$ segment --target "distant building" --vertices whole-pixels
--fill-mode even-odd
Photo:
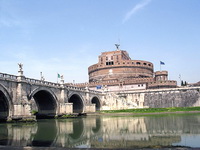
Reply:
[[[154,72],[154,68],[153,63],[147,61],[139,60],[131,60],[127,51],[123,50],[119,50],[118,46],[116,51],[103,52],[99,57],[99,60],[97,64],[92,64],[94,65],[89,66],[88,71],[89,79],[89,83],[83,83],[77,84],[74,86],[83,87],[88,87],[89,89],[98,90],[116,91],[137,90],[153,89],[164,88],[176,88],[177,86],[177,82],[172,80],[168,80],[168,72],[166,71],[160,71]]]
[[[192,83],[187,86],[193,87],[200,86],[200,81],[196,83]]]

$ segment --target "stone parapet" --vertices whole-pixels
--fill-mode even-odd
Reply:
[[[177,86],[177,82],[173,80],[169,80],[165,81],[157,81],[148,83],[148,89],[152,89],[163,88],[176,88]]]
[[[120,66],[124,67],[122,66],[135,67],[140,67],[148,69],[153,70],[153,64],[151,62],[140,60],[124,60],[123,62],[119,62],[115,63],[112,65],[107,65],[101,64],[103,65],[96,63],[98,64],[91,65],[88,69],[89,74],[98,70],[101,69],[113,67],[122,67]]]
[[[0,78],[3,78],[1,79],[6,80],[17,81],[17,76],[3,73],[0,73]]]
[[[122,83],[123,85],[130,84],[136,84],[147,83],[152,82],[155,80],[152,78],[134,78],[132,79],[128,79],[123,81],[122,79],[122,81],[116,80],[105,81],[97,82],[91,82],[81,83],[73,84],[73,86],[78,87],[83,87],[81,88],[88,87],[94,87],[98,85],[118,85]]]
[[[155,76],[168,75],[168,71],[156,71],[155,74]]]

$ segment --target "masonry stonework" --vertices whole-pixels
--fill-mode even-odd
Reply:
[[[114,92],[112,93],[108,93],[105,97],[106,101],[105,106],[103,104],[102,109],[110,109],[108,110],[116,109],[114,110],[121,109],[142,108],[156,108],[177,107],[191,107],[200,106],[200,87],[184,87],[186,88],[181,88],[163,89],[149,90],[127,91],[119,93]]]
[[[15,120],[24,119],[33,119],[37,118],[42,117],[48,118],[67,114],[76,113],[82,113],[95,112],[97,108],[100,111],[101,104],[101,100],[104,96],[102,93],[85,89],[69,86],[64,85],[64,82],[58,83],[53,83],[41,80],[38,80],[27,78],[23,75],[23,72],[19,72],[18,76],[0,73],[0,120],[8,120],[17,119]],[[37,116],[33,115],[33,112],[37,112],[36,115]]]

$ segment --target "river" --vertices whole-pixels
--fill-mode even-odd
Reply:
[[[138,116],[135,117],[131,116],[89,116],[80,118],[60,119],[47,119],[39,120],[34,123],[0,123],[0,145],[3,146],[24,147],[28,146],[33,147],[48,147],[81,148],[142,148],[165,147],[174,147],[179,146],[197,148],[195,147],[200,147],[200,114],[170,114],[166,115]]]

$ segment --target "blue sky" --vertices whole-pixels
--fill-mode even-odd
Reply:
[[[17,75],[19,61],[24,64],[24,75],[31,78],[40,79],[40,72],[42,72],[47,81],[57,82],[57,73],[64,75],[65,82],[73,82],[74,79],[76,83],[88,82],[88,66],[97,63],[98,57],[102,52],[115,50],[114,43],[120,43],[120,48],[128,51],[131,58],[135,60],[145,60],[154,63],[154,71],[160,70],[160,60],[166,63],[162,66],[162,70],[169,70],[169,79],[180,81],[179,74],[182,80],[192,83],[200,81],[200,0],[39,0],[0,0],[0,51],[1,55],[0,64],[0,72]]]

